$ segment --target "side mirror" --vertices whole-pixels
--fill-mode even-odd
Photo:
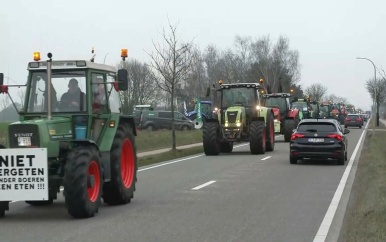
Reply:
[[[117,74],[117,78],[118,86],[119,91],[124,91],[128,90],[128,71],[125,69],[119,69]]]
[[[346,134],[350,133],[350,130],[346,128],[344,130],[344,134]]]
[[[210,87],[207,88],[206,97],[208,97],[210,96]]]
[[[2,73],[0,73],[0,86],[3,85],[4,79],[4,74]]]

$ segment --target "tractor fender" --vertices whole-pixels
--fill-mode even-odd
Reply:
[[[280,112],[279,108],[274,107],[273,109],[272,107],[273,115],[274,117],[278,117],[278,120],[280,120]]]
[[[119,119],[119,123],[118,125],[122,123],[127,124],[129,124],[132,129],[132,134],[133,132],[134,136],[138,136],[137,135],[134,119],[133,117],[126,115],[121,115]]]
[[[298,109],[291,109],[293,110],[289,110],[287,116],[286,120],[287,119],[295,119],[296,117],[297,115],[298,117],[299,111]]]

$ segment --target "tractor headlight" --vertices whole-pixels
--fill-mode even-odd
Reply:
[[[236,126],[239,127],[241,126],[241,123],[240,122],[236,122]]]
[[[256,110],[260,110],[261,108],[258,104],[256,107]]]
[[[228,127],[229,126],[227,121],[225,124],[225,127]]]

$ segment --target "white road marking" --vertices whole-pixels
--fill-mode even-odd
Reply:
[[[190,190],[198,190],[205,187],[210,185],[216,182],[217,181],[211,181],[207,182],[203,184],[193,188]]]
[[[260,159],[262,160],[266,160],[272,157],[273,156],[267,156],[267,157]]]
[[[200,157],[205,155],[206,154],[201,154],[199,155],[193,156],[186,158],[177,160],[170,162],[168,162],[153,166],[137,170],[139,171],[137,172],[144,171],[160,167],[176,163],[183,161],[192,159]],[[244,144],[242,144],[240,145],[234,146],[234,148],[238,148],[250,144],[248,143]],[[283,135],[277,135],[279,136],[275,136],[275,138],[281,137]],[[13,201],[9,203],[15,203],[20,201]],[[60,191],[63,191],[64,189],[65,188],[60,188]]]
[[[316,242],[323,242],[325,241],[327,236],[334,217],[341,198],[347,181],[349,175],[358,151],[361,144],[361,142],[367,130],[367,129],[369,122],[366,125],[365,129],[363,130],[359,140],[351,156],[349,163],[346,168],[341,179],[336,191],[327,211],[321,224],[315,237],[313,241]]]

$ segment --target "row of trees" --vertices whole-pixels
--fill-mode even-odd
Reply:
[[[289,39],[281,35],[276,42],[272,41],[269,35],[256,38],[236,36],[232,48],[221,50],[212,44],[202,50],[192,41],[182,41],[178,35],[178,25],[173,25],[169,23],[168,27],[161,32],[162,42],[153,42],[153,50],[147,52],[151,60],[149,64],[133,59],[129,59],[125,62],[119,63],[118,67],[128,68],[130,88],[123,95],[124,110],[130,112],[134,104],[160,104],[160,100],[170,110],[173,104],[172,100],[190,100],[197,97],[205,97],[206,89],[221,79],[224,83],[249,82],[257,82],[262,78],[272,91],[277,91],[281,88],[285,92],[289,92],[290,87],[295,88],[296,95],[303,96],[303,90],[299,84],[300,74],[299,51],[291,49]]]

